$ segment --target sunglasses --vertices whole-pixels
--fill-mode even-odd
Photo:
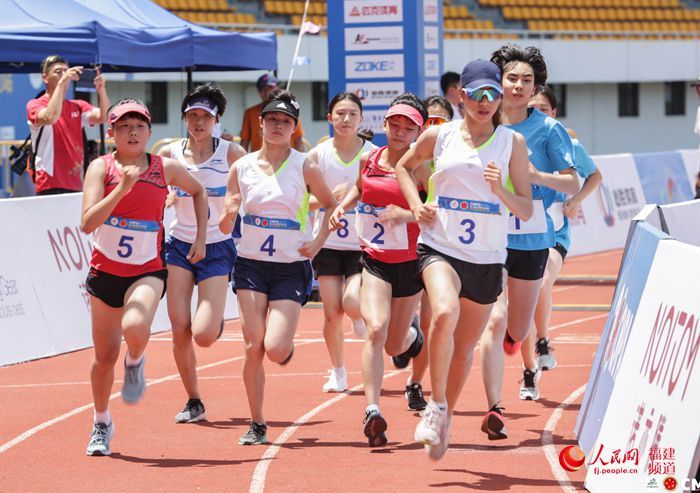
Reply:
[[[464,88],[463,90],[471,100],[479,102],[485,97],[489,102],[493,102],[501,96],[501,92],[497,89],[493,88],[479,88],[471,90]]]
[[[426,121],[424,126],[429,126],[440,125],[447,122],[449,120],[448,119],[442,116],[434,115],[430,115]]]

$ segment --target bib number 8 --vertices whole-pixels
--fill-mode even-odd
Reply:
[[[121,247],[117,251],[117,255],[122,258],[127,258],[131,256],[133,252],[133,247],[129,242],[134,240],[134,236],[130,236],[122,235],[117,246]]]
[[[460,225],[464,226],[466,225],[464,232],[469,236],[465,237],[460,235],[459,240],[464,244],[470,244],[474,241],[475,237],[474,228],[475,230],[475,222],[470,219],[465,219],[461,221]]]
[[[338,237],[343,238],[343,239],[348,237],[349,233],[348,225],[349,225],[348,221],[346,219],[342,218],[341,217],[340,222],[342,226],[341,228],[337,230],[337,233]]]
[[[266,239],[262,244],[260,248],[261,253],[262,252],[266,252],[271,258],[276,251],[274,247],[274,235],[269,235]]]
[[[379,231],[370,241],[370,243],[378,244],[379,245],[383,245],[385,241],[381,239],[385,232],[384,226],[380,223],[379,222],[375,222],[373,226],[374,228],[379,230]]]

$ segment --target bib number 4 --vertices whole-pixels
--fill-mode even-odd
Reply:
[[[274,235],[269,235],[262,244],[259,251],[267,253],[271,258],[277,250],[274,247]]]

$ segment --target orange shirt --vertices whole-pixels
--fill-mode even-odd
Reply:
[[[262,136],[259,122],[259,118],[263,103],[259,104],[246,109],[244,113],[242,128],[240,132],[240,140],[250,142],[250,149],[245,151],[253,152],[259,150],[262,145]],[[300,121],[299,121],[291,137],[290,145],[294,146],[294,141],[303,137],[303,129]]]

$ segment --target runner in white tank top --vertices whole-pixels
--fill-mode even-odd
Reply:
[[[342,221],[342,227],[331,233],[324,246],[312,261],[314,272],[318,280],[320,295],[323,302],[324,315],[323,334],[332,364],[328,379],[323,386],[323,392],[342,392],[348,388],[347,373],[344,363],[343,344],[343,316],[345,312],[351,320],[354,332],[358,337],[365,338],[366,328],[361,316],[359,299],[361,251],[356,231],[354,211],[348,211]],[[355,182],[359,173],[360,156],[374,148],[373,144],[357,136],[362,120],[362,102],[352,93],[342,92],[331,98],[327,119],[333,126],[335,136],[319,144],[309,152],[309,159],[317,163],[329,188],[339,202]],[[317,210],[314,226],[315,233],[321,228],[323,215],[316,199],[311,197],[311,210]]]
[[[291,92],[277,90],[263,106],[259,120],[263,138],[262,149],[238,160],[228,173],[226,203],[218,224],[222,232],[230,235],[240,207],[244,209],[239,255],[234,268],[233,287],[237,294],[246,346],[243,376],[251,414],[250,428],[239,440],[240,445],[254,445],[267,443],[263,405],[265,376],[263,364],[263,356],[276,363],[285,364],[291,359],[294,350],[293,341],[301,308],[310,292],[312,274],[309,259],[314,257],[328,237],[330,212],[326,213],[318,235],[312,241],[308,211],[309,192],[315,195],[322,207],[333,210],[335,201],[317,165],[289,146],[291,136],[298,122],[299,106]]]
[[[447,450],[452,413],[467,377],[476,343],[484,329],[493,304],[501,290],[502,272],[506,246],[508,209],[526,221],[532,214],[532,204],[527,169],[527,150],[522,136],[495,124],[493,120],[499,106],[502,92],[500,72],[495,64],[484,60],[476,60],[466,65],[461,76],[462,98],[465,108],[465,119],[425,130],[411,150],[399,161],[396,171],[401,188],[421,228],[418,255],[422,278],[432,309],[430,352],[431,398],[415,431],[416,441],[424,444],[431,458],[440,459]],[[431,177],[428,200],[422,204],[410,173],[422,163],[435,158],[435,171]],[[514,192],[505,189],[506,175],[511,178]]]
[[[213,128],[225,110],[226,100],[222,90],[211,82],[196,88],[184,97],[182,107],[182,115],[187,124],[188,137],[171,143],[161,149],[159,154],[179,160],[206,189],[208,196],[208,216],[206,238],[206,257],[193,265],[184,255],[194,240],[196,222],[191,197],[181,189],[174,189],[175,218],[171,225],[170,235],[166,241],[165,254],[169,277],[167,294],[168,312],[173,332],[173,354],[188,398],[185,407],[175,418],[178,423],[196,422],[207,418],[199,390],[196,369],[196,357],[192,339],[200,346],[207,347],[213,344],[223,331],[227,286],[236,256],[235,247],[230,235],[223,234],[218,227],[218,220],[223,206],[228,168],[245,153],[239,145],[212,137]],[[197,284],[197,309],[192,313],[192,293]]]

